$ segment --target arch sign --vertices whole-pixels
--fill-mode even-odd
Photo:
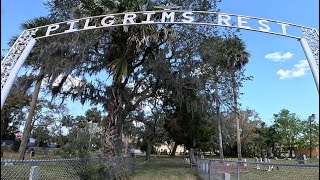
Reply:
[[[125,26],[135,25],[158,24],[196,25],[217,26],[231,28],[235,28],[259,32],[282,36],[299,40],[307,58],[310,67],[319,93],[319,33],[316,29],[299,25],[284,22],[261,18],[232,14],[204,11],[198,11],[178,10],[179,6],[159,6],[154,8],[161,10],[150,11],[130,12],[102,15],[71,20],[25,30],[15,42],[5,57],[1,62],[1,110],[9,93],[18,72],[38,39],[69,33],[108,27]]]

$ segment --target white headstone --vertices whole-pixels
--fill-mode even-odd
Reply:
[[[205,172],[209,172],[209,170],[208,163],[205,164],[206,168]]]
[[[271,165],[268,165],[268,169],[267,167],[266,171],[271,171],[272,170]],[[267,159],[267,163],[270,163],[271,162],[270,159]]]
[[[243,165],[245,168],[247,166],[247,162],[246,164],[247,160],[245,158],[244,160],[245,164],[244,162]]]
[[[259,163],[260,162],[258,158],[256,156],[255,161],[257,163]],[[256,164],[256,169],[260,169],[259,164]]]
[[[276,160],[278,160],[278,158],[276,157],[273,158]]]
[[[4,166],[14,166],[13,162],[9,162],[11,163],[5,163]]]
[[[306,155],[303,155],[303,160],[307,160]]]
[[[40,167],[36,166],[32,166],[30,170],[29,179],[30,180],[38,180],[40,177]]]
[[[222,180],[230,180],[231,178],[230,174],[228,173],[222,173]]]

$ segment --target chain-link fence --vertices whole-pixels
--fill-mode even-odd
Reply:
[[[300,164],[294,160],[286,162],[280,162],[276,160],[271,160],[274,162],[267,161],[263,162],[245,161],[216,160],[205,159],[197,159],[197,169],[198,175],[201,179],[206,180],[270,180],[319,180],[319,164]]]
[[[111,179],[116,176],[119,177],[127,177],[135,171],[135,157],[122,157],[104,158],[99,158],[75,159],[62,159],[40,160],[1,160],[1,180],[65,180],[69,180],[90,179],[94,180]]]

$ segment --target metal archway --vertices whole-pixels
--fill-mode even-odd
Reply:
[[[96,16],[70,20],[26,30],[22,32],[5,57],[1,62],[1,110],[17,75],[24,62],[35,44],[37,39],[69,33],[101,28],[110,27],[135,25],[158,24],[179,24],[216,26],[241,29],[277,35],[299,40],[309,63],[318,92],[319,92],[319,33],[316,29],[295,24],[267,19],[241,15],[204,11],[174,10],[180,7],[172,6],[164,6],[160,7],[155,7],[163,10],[133,12],[129,12]],[[197,22],[195,19],[200,16],[208,16],[207,22]],[[300,35],[295,34],[289,35],[289,28],[295,28],[295,33],[299,31]],[[37,34],[38,30],[45,30],[45,34]],[[101,23],[99,24],[89,24],[94,20]],[[154,15],[160,15],[161,18],[153,19]],[[137,21],[137,17],[141,17],[142,21]]]

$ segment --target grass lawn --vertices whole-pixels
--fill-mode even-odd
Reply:
[[[25,155],[25,160],[36,159],[57,159],[61,157],[52,153],[48,153],[47,155],[44,155],[42,151],[42,148],[35,148],[35,156],[33,157],[30,156],[30,152],[28,150]],[[18,152],[16,152],[12,150],[4,150],[3,153],[3,157],[0,158],[3,159],[11,159],[18,160]]]
[[[145,163],[144,161],[144,157],[137,157],[136,162],[136,170],[130,179],[135,180],[147,180],[151,179],[160,180],[195,180],[199,179],[197,176],[196,167],[191,167],[183,162],[181,157],[170,158],[167,156],[158,156]],[[240,168],[244,170],[240,175],[240,180],[314,180],[319,179],[319,167],[282,166],[281,164],[298,164],[296,159],[289,160],[281,159],[277,160],[271,159],[271,163],[275,163],[281,165],[275,165],[273,171],[266,171],[267,166],[262,164],[260,165],[260,169],[256,169],[256,164],[250,164],[250,162],[254,162],[254,158],[246,158],[249,166]],[[45,163],[42,163],[41,170],[41,179],[72,179],[72,177],[75,172],[73,172],[78,165],[72,163],[52,162]],[[19,180],[22,179],[28,179],[31,164],[18,164],[14,166],[5,166],[1,165],[1,179],[6,179],[10,180],[15,179]],[[221,172],[230,172],[232,180],[236,180],[237,173],[236,175],[237,163],[232,163],[227,167],[218,163],[212,167],[212,172],[216,171],[216,173],[212,179],[219,178],[221,177]],[[17,159],[17,153],[13,152],[5,152],[3,159]],[[41,149],[37,149],[35,159],[44,159]],[[315,158],[307,160],[306,164],[319,164],[319,160]],[[46,157],[51,159],[60,157],[51,154]],[[237,158],[226,158],[233,161],[237,161]],[[217,159],[217,157],[211,157],[208,159]],[[30,159],[27,155],[26,160]],[[19,174],[16,174],[18,170]]]
[[[170,158],[166,156],[158,157],[153,159],[146,163],[143,163],[144,157],[138,157],[136,165],[136,173],[132,176],[132,180],[147,180],[151,179],[162,180],[195,180],[199,179],[196,172],[196,168],[191,168],[184,164],[183,163],[182,159],[178,157],[174,158]],[[248,164],[247,168],[246,166],[247,171],[240,173],[240,180],[315,180],[319,179],[319,167],[305,167],[283,166],[279,165],[277,170],[275,165],[273,171],[266,171],[267,166],[263,165],[260,165],[261,170],[257,170],[255,164]],[[280,159],[278,160],[271,160],[271,163],[284,164],[298,164],[296,159],[288,160]],[[306,164],[319,164],[319,161],[315,158],[307,160]],[[231,175],[231,179],[235,180],[238,174],[234,173]],[[216,176],[214,175],[212,179],[221,179],[221,174]],[[254,158],[247,158],[247,162],[254,162]],[[237,158],[230,158],[230,160],[237,161]],[[224,170],[228,172],[227,166]]]
[[[148,180],[152,179],[157,180],[197,180],[196,168],[195,167],[191,168],[190,166],[186,165],[183,163],[183,159],[179,157],[171,158],[167,157],[157,156],[157,157],[145,163],[143,163],[144,159],[144,157],[137,157],[135,174],[133,175],[131,179],[134,180]]]

